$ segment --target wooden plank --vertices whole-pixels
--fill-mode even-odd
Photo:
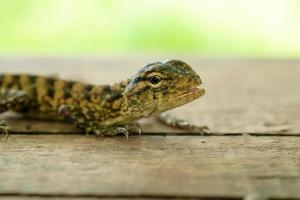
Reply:
[[[182,57],[181,59],[191,64],[202,77],[207,89],[207,93],[204,98],[170,112],[176,116],[183,116],[187,120],[200,125],[207,124],[212,130],[212,134],[234,134],[238,135],[242,133],[290,135],[291,134],[300,135],[300,94],[299,90],[300,86],[300,60],[258,60],[236,59],[206,59],[186,57]],[[63,77],[84,80],[90,82],[99,84],[116,82],[130,76],[142,65],[150,62],[166,59],[161,57],[137,57],[133,59],[126,57],[121,58],[109,57],[105,58],[95,57],[0,57],[0,72],[19,72],[23,71],[41,74],[58,74]],[[44,128],[45,123],[11,119],[10,123],[13,129],[18,132],[45,132]],[[144,120],[142,124],[144,132],[149,133],[168,133],[185,132],[172,129],[159,124],[153,120]],[[70,126],[66,126],[52,122],[46,126],[54,128],[46,129],[50,132],[61,130],[68,133],[77,132]],[[32,124],[32,128],[28,131],[28,124]]]
[[[231,137],[213,136],[209,137],[189,136],[132,136],[128,142],[125,137],[99,138],[91,136],[67,135],[12,135],[7,143],[1,143],[0,150],[0,195],[16,194],[55,195],[85,195],[111,197],[123,196],[130,197],[142,196],[157,197],[242,197],[246,195],[260,195],[279,198],[300,198],[300,137],[265,137],[241,136]]]
[[[6,197],[1,196],[1,200],[51,200],[55,199],[72,200],[76,199],[77,200],[100,200],[98,199],[105,200],[126,200],[130,199],[141,200],[164,200],[168,199],[173,200],[171,199],[177,200],[181,200],[186,198],[171,198],[173,197],[168,198],[150,197],[111,197],[93,196],[87,196],[83,197],[76,195],[78,196],[69,196],[71,195],[65,196],[25,196],[19,195],[21,196],[4,196]],[[231,200],[233,199],[228,199]]]
[[[212,130],[212,135],[242,135],[233,137],[208,137],[188,136],[189,132],[170,129],[157,123],[152,119],[142,120],[144,135],[140,137],[132,136],[128,142],[124,137],[104,138],[96,138],[92,136],[72,135],[79,132],[71,126],[56,122],[28,120],[7,114],[1,117],[8,120],[14,131],[24,133],[31,133],[31,135],[12,135],[6,144],[0,142],[0,197],[26,199],[26,195],[40,199],[55,197],[91,199],[92,198],[114,199],[125,198],[170,198],[174,197],[241,198],[247,195],[280,198],[300,198],[299,142],[300,128],[300,78],[299,60],[242,60],[234,59],[224,60],[198,59],[184,56],[182,59],[190,63],[203,78],[208,92],[205,98],[173,111],[174,116],[184,116],[188,120],[198,124],[208,124]],[[108,58],[86,57],[76,58],[68,57],[0,57],[0,72],[18,72],[22,71],[45,74],[58,74],[65,78],[75,77],[82,80],[100,84],[118,81],[135,72],[140,65],[165,58]],[[175,133],[180,133],[186,136],[168,136]],[[254,137],[245,133],[262,136]],[[57,133],[54,135],[48,135],[44,133]],[[266,137],[261,135],[273,135],[273,137]],[[291,137],[279,137],[275,135],[287,136]]]
[[[17,196],[11,196],[7,195],[9,196],[1,196],[1,200],[51,200],[55,199],[72,200],[76,199],[77,200],[100,200],[98,199],[105,200],[126,200],[130,199],[141,200],[164,200],[168,199],[181,200],[186,198],[171,198],[173,197],[168,198],[164,197],[165,198],[149,197],[107,197],[95,196],[97,197],[89,196],[84,197],[72,196],[30,196],[21,196],[23,195]],[[231,200],[233,199],[228,199]]]

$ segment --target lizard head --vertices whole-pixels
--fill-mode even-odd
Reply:
[[[123,95],[126,101],[127,107],[131,115],[137,118],[150,116],[182,105],[190,102],[204,95],[205,89],[200,87],[202,82],[199,76],[189,65],[179,60],[167,60],[169,61],[152,63],[145,66],[134,76],[130,80],[124,91]]]

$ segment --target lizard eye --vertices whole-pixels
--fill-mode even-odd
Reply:
[[[157,75],[152,75],[154,76],[151,76],[149,80],[152,85],[157,85],[161,82],[162,78],[161,77]]]

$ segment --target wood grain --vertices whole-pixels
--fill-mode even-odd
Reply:
[[[132,136],[128,142],[125,137],[99,138],[89,136],[59,135],[12,135],[8,142],[0,146],[0,171],[0,194],[18,193],[25,194],[79,195],[110,196],[114,197],[121,196],[137,196],[141,195],[161,197],[167,196],[190,197],[241,197],[252,194],[265,195],[271,197],[279,197],[300,198],[300,137],[267,137],[237,136],[233,137],[217,136],[206,137],[192,136]]]

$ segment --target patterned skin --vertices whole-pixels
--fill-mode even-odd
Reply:
[[[0,113],[10,110],[21,113],[29,117],[49,119],[63,119],[67,121],[73,122],[75,126],[87,133],[93,133],[97,135],[114,135],[122,133],[128,137],[130,131],[135,130],[140,130],[137,120],[155,115],[190,102],[204,95],[205,89],[199,87],[202,82],[200,78],[189,65],[179,60],[167,60],[169,61],[152,63],[145,66],[135,75],[131,78],[116,84],[110,85],[95,85],[40,76],[34,76],[26,74],[16,75],[8,74],[0,75]],[[163,114],[160,119],[169,125],[175,126],[179,128],[196,128],[181,120],[171,120]],[[0,122],[0,130],[5,133],[7,129],[5,122]],[[200,131],[205,131],[206,127],[195,127]]]

